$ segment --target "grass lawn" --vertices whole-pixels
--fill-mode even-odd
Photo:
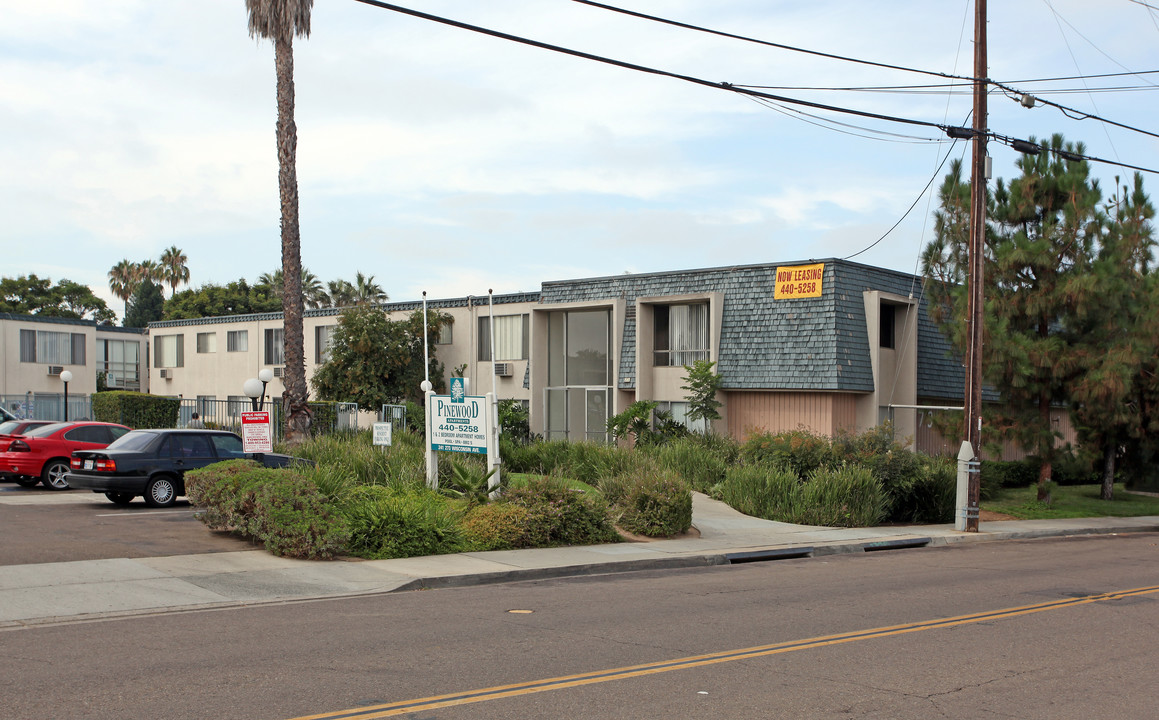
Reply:
[[[1012,516],[1019,519],[1044,519],[1113,516],[1117,517],[1159,515],[1159,497],[1129,494],[1121,484],[1115,484],[1112,501],[1099,500],[1101,485],[1057,486],[1052,489],[1052,504],[1041,503],[1036,500],[1037,487],[1003,489],[994,499],[980,503],[982,509]]]

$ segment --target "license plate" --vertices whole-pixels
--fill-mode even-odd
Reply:
[[[92,459],[88,459],[84,461],[84,469],[89,470],[93,469],[93,461]]]

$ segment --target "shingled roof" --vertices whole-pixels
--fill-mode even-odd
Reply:
[[[827,259],[543,282],[539,301],[546,304],[594,301],[620,298],[632,304],[637,298],[714,292],[723,294],[720,353],[717,368],[725,390],[749,389],[872,392],[873,386],[863,295],[867,289],[914,297],[922,296],[921,277],[836,259]],[[962,397],[962,367],[948,356],[949,346],[927,315],[923,299],[918,332],[918,396],[929,398]],[[774,300],[776,267],[817,263],[825,263],[821,297]],[[621,389],[634,387],[636,331],[633,313],[624,322],[619,372]]]

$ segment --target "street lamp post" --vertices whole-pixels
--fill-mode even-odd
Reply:
[[[65,370],[59,375],[64,385],[64,421],[68,422],[68,384],[73,378],[73,372]]]
[[[258,410],[264,409],[264,403],[266,395],[266,390],[267,384],[273,380],[274,374],[273,370],[269,368],[264,368],[259,373],[258,378],[262,384],[262,392]]]
[[[251,409],[255,411],[264,409],[264,401],[267,384],[273,379],[274,375],[271,369],[267,368],[260,371],[257,378],[253,378],[247,379],[243,385],[243,391],[246,396],[250,397],[251,401]]]
[[[250,378],[245,381],[243,385],[243,391],[246,396],[250,397],[251,401],[251,410],[255,411],[259,410],[259,397],[264,393],[264,384],[259,378]]]

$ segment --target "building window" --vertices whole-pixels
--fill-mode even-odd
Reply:
[[[264,332],[265,342],[264,357],[266,365],[284,365],[284,336],[283,329],[279,328],[267,328]]]
[[[154,342],[154,368],[172,368],[184,366],[184,335],[166,335],[157,337]]]
[[[607,440],[606,427],[609,414],[611,386],[610,337],[610,312],[606,310],[589,311],[555,311],[548,315],[548,386],[545,391],[546,411],[546,429],[548,439],[588,440],[602,442]]]
[[[243,396],[229,395],[227,399],[227,412],[229,417],[234,418],[240,417],[242,412],[250,410],[252,403],[250,398]]]
[[[330,351],[336,326],[337,325],[315,326],[315,363],[320,365],[326,362],[330,359]]]
[[[895,348],[895,334],[896,306],[889,304],[881,304],[879,307],[879,325],[880,329],[879,344],[881,348]]]
[[[496,361],[523,360],[528,359],[529,335],[529,314],[518,315],[498,316],[494,318],[495,338],[494,342]],[[490,337],[491,317],[479,317],[479,334],[478,361],[491,361],[491,346]]]
[[[248,352],[248,330],[239,330],[237,331],[227,331],[227,352]]]
[[[204,332],[202,333],[197,333],[196,342],[196,349],[197,353],[216,353],[216,332]]]
[[[110,388],[132,390],[140,390],[140,342],[136,341],[97,339],[96,344],[97,357],[96,362],[96,372],[105,374],[105,385]]]
[[[695,433],[705,434],[707,429],[707,422],[702,418],[694,420],[687,417],[691,405],[687,402],[674,402],[659,402],[655,411],[667,413],[671,421],[681,424],[688,430]]]
[[[213,395],[197,395],[195,409],[204,423],[207,418],[212,418],[216,415],[215,411],[216,397]]]
[[[654,306],[654,365],[659,366],[681,367],[699,360],[709,360],[710,354],[708,323],[708,303],[697,304],[659,305]]]
[[[54,332],[21,329],[20,334],[20,361],[25,362],[61,365],[84,365],[86,361],[85,354],[85,335],[80,333]]]
[[[453,341],[453,323],[449,321],[440,326],[436,340],[436,344],[443,345],[450,345]]]

